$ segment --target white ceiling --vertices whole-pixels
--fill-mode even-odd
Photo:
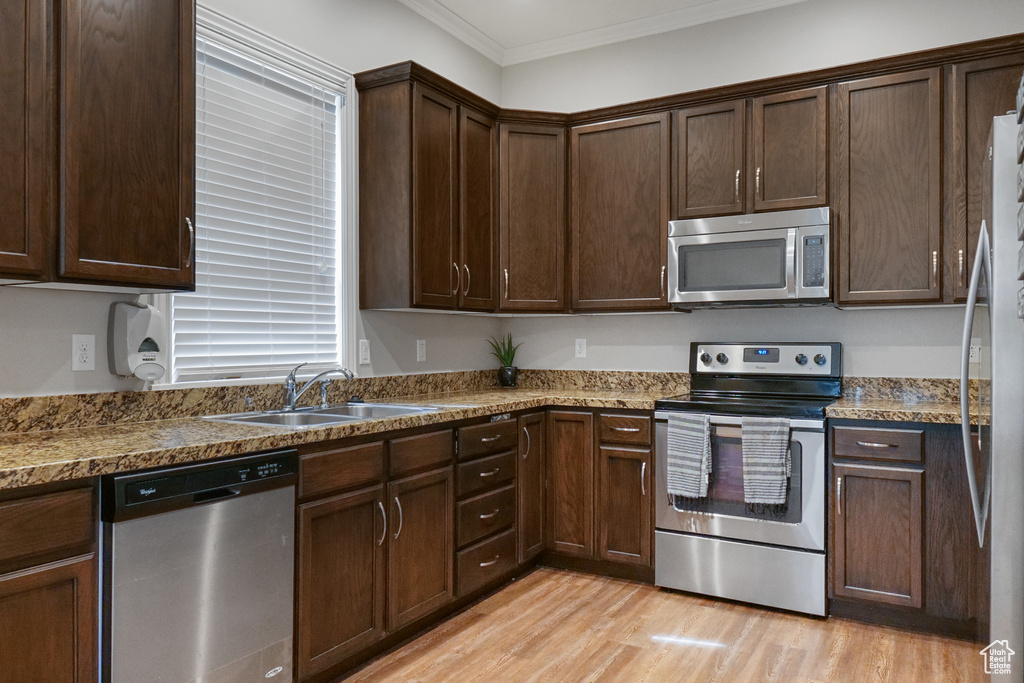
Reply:
[[[399,0],[404,4],[424,16],[500,65],[504,66],[678,29],[807,0]]]

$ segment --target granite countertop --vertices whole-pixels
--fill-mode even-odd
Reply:
[[[650,387],[641,391],[589,390],[574,388],[479,390],[388,399],[389,403],[437,406],[437,412],[343,423],[334,426],[299,430],[287,428],[211,421],[193,417],[42,431],[10,432],[0,435],[0,489],[84,478],[99,475],[201,460],[397,430],[521,410],[553,406],[653,410],[655,400],[664,396],[665,391]],[[958,424],[960,420],[959,404],[949,401],[914,401],[874,398],[842,398],[827,409],[827,417],[838,418]]]

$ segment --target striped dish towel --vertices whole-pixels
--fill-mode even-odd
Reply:
[[[667,490],[668,494],[692,498],[703,498],[707,496],[708,481],[711,470],[711,456],[709,418],[708,414],[672,413],[668,417],[667,444]]]
[[[788,478],[791,474],[790,429],[788,418],[758,417],[743,417],[741,425],[742,431],[742,446],[744,497],[745,503],[781,504],[786,502]]]

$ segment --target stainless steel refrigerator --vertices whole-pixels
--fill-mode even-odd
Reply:
[[[992,641],[1004,641],[1013,653],[1010,676],[998,676],[999,680],[1024,681],[1024,326],[1018,316],[1019,270],[1019,217],[1017,119],[1015,115],[994,117],[989,143],[984,210],[965,318],[961,375],[961,403],[966,463],[979,545],[991,544],[989,636]],[[970,412],[976,415],[977,432],[972,436]],[[968,376],[976,379],[977,392],[969,391]],[[981,352],[970,358],[972,339]]]

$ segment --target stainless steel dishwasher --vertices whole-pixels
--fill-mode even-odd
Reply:
[[[103,629],[101,667],[103,680],[113,683],[259,681],[292,681],[292,663],[295,482],[297,478],[297,453],[287,450],[103,478]]]

